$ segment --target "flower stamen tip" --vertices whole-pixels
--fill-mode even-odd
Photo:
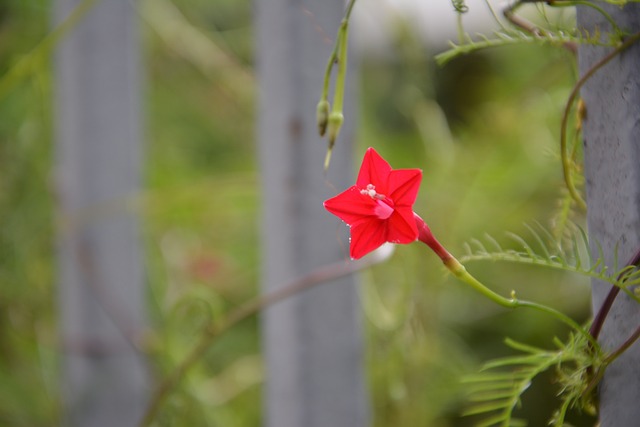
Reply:
[[[375,186],[372,184],[368,184],[366,188],[365,189],[361,189],[360,192],[363,195],[367,195],[373,199],[376,200],[385,200],[386,196],[380,193],[379,193],[375,190]]]
[[[360,193],[363,195],[367,195],[371,197],[372,198],[376,198],[376,196],[378,196],[375,190],[375,186],[372,184],[368,184],[366,188],[361,190]]]

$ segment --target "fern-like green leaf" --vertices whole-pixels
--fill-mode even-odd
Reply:
[[[558,350],[550,351],[509,340],[505,340],[507,345],[520,353],[519,355],[502,358],[486,363],[481,371],[465,379],[463,383],[467,386],[469,406],[464,415],[483,416],[476,426],[491,427],[509,427],[527,425],[522,421],[514,418],[513,413],[519,407],[522,396],[531,385],[537,375],[553,368],[557,374],[557,381],[560,387],[559,395],[562,402],[560,408],[556,411],[552,420],[555,426],[562,427],[567,410],[576,407],[585,410],[591,408],[590,396],[586,396],[591,379],[590,373],[596,371],[601,365],[603,359],[599,348],[592,348],[587,340],[581,336],[570,335],[567,344],[555,340]]]
[[[640,2],[640,0],[601,0],[603,1],[610,4],[619,6],[623,6],[629,3],[635,3]]]
[[[513,233],[506,233],[507,237],[515,243],[516,248],[504,249],[493,236],[485,236],[484,241],[477,239],[472,239],[464,245],[466,254],[459,258],[463,264],[482,261],[517,263],[544,267],[576,274],[592,279],[596,279],[619,287],[631,297],[640,302],[640,297],[630,290],[634,286],[640,284],[640,271],[633,266],[620,267],[616,265],[608,266],[603,261],[604,255],[601,247],[597,245],[597,259],[591,254],[586,233],[578,227],[571,233],[567,230],[563,236],[564,244],[557,240],[552,233],[541,226],[533,227],[527,226],[532,238],[531,243],[520,235]]]
[[[490,35],[478,34],[473,38],[467,34],[465,43],[456,44],[450,41],[450,49],[435,56],[436,62],[442,66],[461,55],[468,54],[483,49],[499,47],[518,44],[529,44],[563,46],[567,43],[585,44],[605,46],[612,46],[618,42],[615,38],[607,39],[603,39],[599,33],[590,34],[582,33],[574,29],[570,31],[562,30],[546,30],[537,36],[520,30],[505,28]]]
[[[514,425],[513,412],[519,405],[522,394],[527,390],[536,376],[550,367],[558,363],[557,357],[549,357],[545,354],[537,355],[531,355],[524,358],[518,357],[499,359],[486,365],[481,372],[464,381],[468,388],[471,404],[463,415],[487,415],[486,419],[476,425],[489,426],[509,427]],[[502,368],[510,368],[510,371],[501,371]]]

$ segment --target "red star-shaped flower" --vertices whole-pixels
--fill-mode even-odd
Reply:
[[[413,205],[417,196],[422,177],[422,171],[418,169],[403,169],[393,170],[390,166],[372,147],[366,151],[355,185],[335,197],[324,202],[324,206],[327,210],[340,218],[351,227],[350,257],[357,259],[376,249],[385,242],[398,243],[410,243],[418,239],[418,230],[414,216]]]

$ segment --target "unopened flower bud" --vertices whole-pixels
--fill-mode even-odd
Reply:
[[[329,112],[330,107],[329,103],[326,99],[322,99],[317,105],[316,115],[318,130],[320,136],[324,136],[326,132],[328,122]]]
[[[332,112],[328,118],[328,131],[329,147],[332,148],[336,140],[343,122],[344,118],[343,114],[339,112]]]

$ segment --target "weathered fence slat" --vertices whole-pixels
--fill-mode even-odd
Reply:
[[[63,344],[63,390],[66,425],[88,427],[135,426],[144,408],[148,383],[144,360],[134,347],[143,325],[143,276],[136,216],[127,209],[129,199],[138,192],[140,177],[141,145],[139,63],[140,58],[137,28],[137,15],[131,0],[106,0],[95,2],[94,6],[60,43],[55,56],[54,114],[56,145],[56,169],[59,223],[58,252],[60,325]],[[59,25],[80,2],[76,0],[55,0],[54,5],[54,22]]]
[[[586,192],[588,205],[588,228],[593,253],[596,259],[599,255],[598,245],[601,245],[607,264],[612,267],[616,250],[620,264],[626,262],[640,246],[640,46],[636,44],[623,52],[596,73],[583,87],[581,93],[586,106],[584,129]],[[601,427],[627,427],[639,425],[640,420],[640,347],[637,343],[608,368],[600,387]],[[600,339],[605,350],[613,350],[629,337],[640,324],[640,305],[625,294],[620,294],[604,324]],[[633,33],[640,31],[640,4],[629,4],[623,8],[603,6],[621,28]],[[596,28],[605,35],[612,28],[604,16],[590,7],[578,7],[578,25],[596,35]],[[581,75],[613,49],[584,45],[578,49]],[[593,285],[593,309],[598,311],[608,291],[608,285],[596,281]]]
[[[336,32],[344,11],[343,0],[258,0],[257,5],[257,48],[260,95],[258,136],[260,148],[263,204],[263,291],[268,292],[308,272],[313,268],[348,256],[347,229],[323,210],[322,201],[335,194],[322,171],[326,144],[316,133],[315,108],[321,91],[324,71]],[[368,424],[359,305],[353,278],[349,277],[313,289],[267,310],[263,316],[263,336],[267,373],[265,405],[265,425],[273,427],[358,427]],[[328,178],[335,187],[345,188],[353,183],[350,148],[355,113],[348,95],[345,114],[348,118],[334,153]],[[337,238],[344,235],[342,247]]]

